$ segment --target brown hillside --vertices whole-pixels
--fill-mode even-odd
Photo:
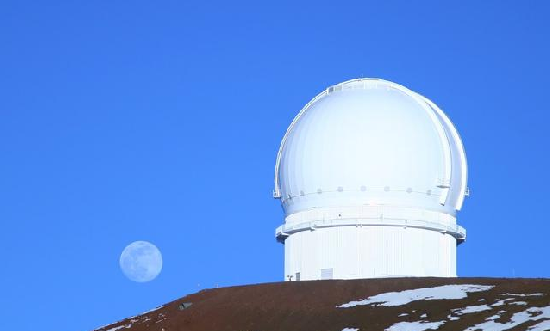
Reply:
[[[550,330],[550,279],[446,278],[389,278],[384,279],[344,280],[272,283],[204,290],[172,302],[153,311],[109,325],[97,330],[112,331],[129,329],[133,331],[155,330],[160,331],[351,331],[389,330],[393,331],[410,330],[477,330]],[[379,294],[424,288],[432,288],[425,293],[441,293],[457,289],[460,285],[495,286],[467,294],[465,298],[443,299],[436,297],[421,297],[415,301],[393,306],[396,302],[380,302],[348,307],[337,307],[355,300],[361,300]],[[389,297],[414,297],[425,290],[404,292]]]

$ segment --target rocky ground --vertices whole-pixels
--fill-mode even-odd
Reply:
[[[508,330],[550,330],[550,279],[445,278],[388,278],[384,279],[343,280],[272,283],[204,290],[184,297],[141,315],[123,320],[97,330],[108,331],[141,331],[145,330],[168,331],[375,331],[469,330],[489,330],[493,331]]]

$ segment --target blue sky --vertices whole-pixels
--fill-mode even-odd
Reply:
[[[306,102],[327,86],[355,77],[380,77],[400,83],[432,99],[451,117],[462,136],[468,157],[471,197],[467,199],[458,221],[468,229],[468,241],[458,249],[458,271],[461,276],[550,277],[547,202],[549,187],[548,78],[550,74],[550,3],[546,1],[476,1],[438,2],[386,1],[310,2],[284,1],[265,2],[103,1],[99,2],[3,1],[0,7],[0,239],[3,249],[0,273],[0,330],[89,330],[205,288],[283,280],[283,246],[275,242],[274,229],[283,222],[279,202],[272,198],[274,161],[280,140],[292,118]],[[163,273],[151,283],[137,283],[127,280],[118,267],[118,257],[126,245],[135,240],[150,240],[163,251]]]

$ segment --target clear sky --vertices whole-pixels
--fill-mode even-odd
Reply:
[[[283,279],[283,246],[275,242],[274,229],[284,221],[279,202],[271,197],[276,150],[289,123],[303,105],[329,85],[357,77],[378,77],[398,82],[432,99],[448,114],[462,135],[468,158],[471,193],[457,219],[468,231],[468,241],[457,250],[459,276],[550,277],[547,198],[550,186],[548,79],[550,72],[550,1],[457,1],[453,2],[381,1],[313,2],[293,1],[65,1],[3,1],[0,5],[0,242],[4,251],[0,265],[0,330],[88,330],[146,310],[204,288],[276,281]],[[143,284],[127,280],[119,268],[118,258],[125,246],[136,239],[154,242],[163,253],[164,267],[157,280]]]

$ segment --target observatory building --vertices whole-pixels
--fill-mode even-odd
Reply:
[[[440,108],[428,99],[400,85],[382,79],[355,79],[329,87],[310,101],[293,120],[282,140],[276,161],[274,197],[280,199],[285,215],[284,224],[276,229],[276,239],[285,246],[285,280],[349,279],[383,277],[422,276],[456,277],[456,246],[465,240],[466,230],[456,224],[456,215],[467,193],[467,164],[462,142],[453,124]]]

